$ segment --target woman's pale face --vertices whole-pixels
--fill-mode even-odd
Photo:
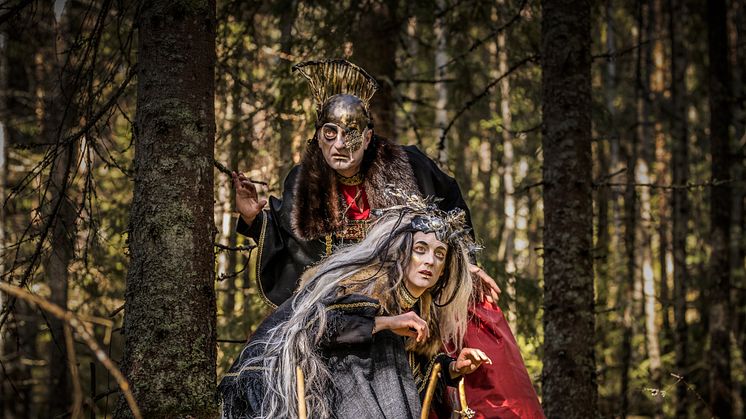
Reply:
[[[436,233],[430,233],[416,232],[413,237],[413,241],[412,254],[406,271],[405,282],[407,288],[413,296],[418,297],[429,288],[435,285],[437,281],[444,271],[448,249],[447,245],[437,239]]]

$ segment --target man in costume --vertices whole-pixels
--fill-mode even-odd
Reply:
[[[240,214],[237,231],[255,241],[257,245],[254,270],[261,297],[273,307],[280,305],[293,294],[304,271],[325,256],[330,255],[338,245],[364,239],[371,216],[371,209],[391,207],[405,203],[384,191],[392,185],[408,194],[439,197],[439,209],[446,211],[458,208],[464,210],[467,225],[471,227],[469,211],[456,181],[439,169],[433,161],[414,146],[401,146],[375,134],[368,104],[377,88],[375,80],[362,69],[344,60],[306,61],[293,67],[309,82],[316,106],[315,135],[310,139],[300,164],[292,168],[284,182],[282,199],[270,197],[268,209],[262,209],[268,201],[259,198],[253,185],[243,174],[233,173],[236,192],[236,208]],[[492,278],[473,264],[469,269],[483,284],[485,304],[495,304],[500,291]],[[520,367],[524,370],[523,386],[533,389],[521,361]],[[510,398],[500,394],[496,403],[501,405]],[[477,325],[476,332],[481,334],[481,326]],[[481,387],[492,385],[482,381]]]

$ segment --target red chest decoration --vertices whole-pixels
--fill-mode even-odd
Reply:
[[[346,215],[349,220],[367,220],[370,215],[370,209],[366,193],[364,187],[361,185],[348,185],[340,184],[339,186],[347,208]]]

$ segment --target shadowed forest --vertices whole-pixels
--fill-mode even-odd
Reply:
[[[515,334],[530,375],[548,418],[628,417],[746,418],[746,62],[746,6],[738,0],[636,0],[632,1],[472,0],[257,1],[209,0],[150,2],[114,0],[13,0],[0,2],[0,405],[1,417],[218,417],[215,386],[271,307],[263,301],[251,262],[257,258],[256,243],[237,234],[231,171],[241,171],[256,182],[260,197],[281,196],[286,173],[299,162],[314,131],[315,110],[308,86],[290,67],[305,60],[343,57],[367,70],[380,86],[370,105],[377,134],[403,145],[415,145],[458,181],[472,215],[475,234],[483,247],[479,262],[502,288],[500,303]]]

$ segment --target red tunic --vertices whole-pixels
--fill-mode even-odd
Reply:
[[[348,219],[353,220],[365,220],[369,218],[370,214],[370,209],[366,193],[363,185],[345,185],[340,183],[339,187],[345,201],[347,208],[348,208],[346,214]],[[357,200],[355,199],[359,192],[360,195]]]

